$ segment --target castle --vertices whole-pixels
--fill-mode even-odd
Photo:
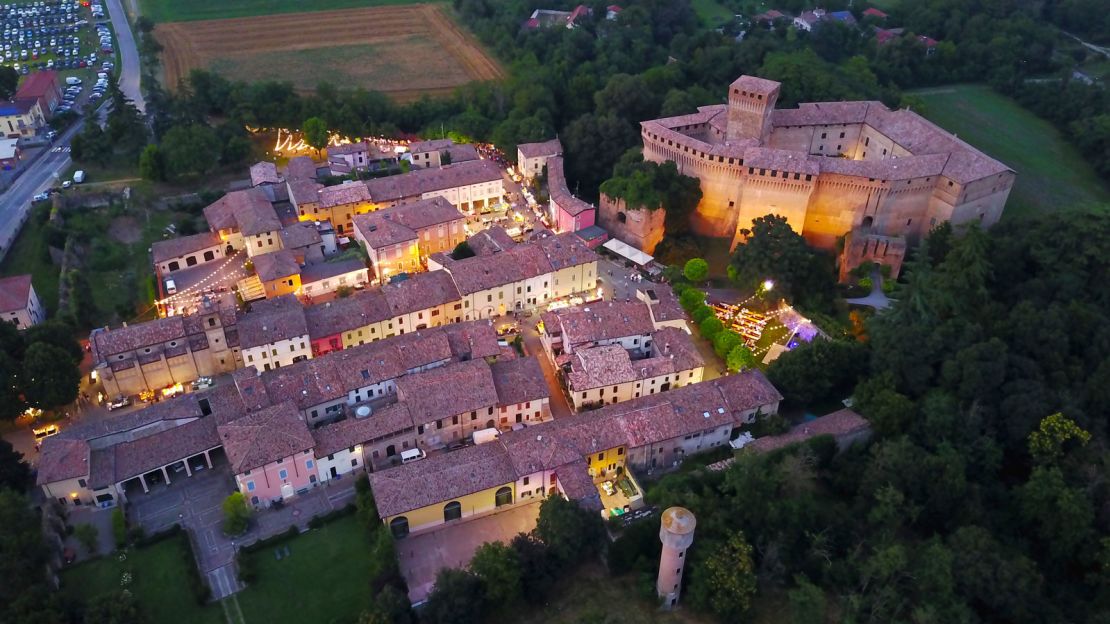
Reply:
[[[892,110],[875,101],[805,103],[794,109],[775,109],[781,83],[744,75],[730,85],[727,105],[700,106],[697,113],[641,122],[644,159],[657,162],[674,161],[682,174],[699,178],[703,195],[693,219],[694,231],[705,236],[730,237],[734,248],[754,219],[770,213],[781,215],[814,246],[835,250],[839,237],[845,238],[841,254],[841,277],[860,263],[870,261],[890,265],[896,277],[908,244],[914,244],[936,224],[949,220],[955,225],[977,222],[988,228],[999,220],[1015,178],[1014,171],[909,110]],[[633,223],[615,202],[603,200],[601,219],[606,227],[611,223],[627,226]],[[651,239],[647,232],[628,232],[635,238]]]

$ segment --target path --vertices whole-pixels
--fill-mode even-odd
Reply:
[[[1073,34],[1065,31],[1061,31],[1067,36],[1075,40],[1085,47],[1110,59],[1110,47],[1101,46],[1088,42]]]
[[[108,11],[115,34],[121,57],[121,65],[118,81],[119,87],[123,94],[134,103],[139,112],[145,114],[145,103],[141,89],[141,84],[140,60],[132,29],[120,0],[106,0]]]
[[[862,305],[871,307],[877,310],[885,309],[890,306],[893,301],[882,291],[883,278],[880,272],[875,272],[871,275],[873,283],[872,290],[867,296],[860,298],[846,299],[847,303],[853,305]]]

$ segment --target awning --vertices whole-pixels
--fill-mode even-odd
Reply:
[[[614,253],[631,261],[639,266],[644,266],[652,262],[653,257],[617,239],[609,239],[601,247]]]

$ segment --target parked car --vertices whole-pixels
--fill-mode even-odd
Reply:
[[[120,396],[113,400],[108,403],[107,407],[109,411],[113,411],[120,408],[128,406],[132,403],[129,397],[124,397]]]
[[[199,378],[192,383],[192,390],[195,391],[211,388],[214,384],[214,381],[209,377],[204,376]]]

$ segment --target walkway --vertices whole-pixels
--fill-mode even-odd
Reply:
[[[120,0],[106,0],[108,11],[116,38],[116,42],[121,56],[121,65],[118,81],[119,88],[126,97],[131,100],[140,113],[145,114],[145,103],[141,89],[141,83],[140,60],[134,37],[125,11]]]
[[[875,272],[871,275],[873,283],[871,292],[865,297],[860,298],[846,299],[846,302],[851,305],[859,305],[868,306],[878,310],[885,309],[890,306],[893,301],[882,291],[883,278],[880,272]]]

